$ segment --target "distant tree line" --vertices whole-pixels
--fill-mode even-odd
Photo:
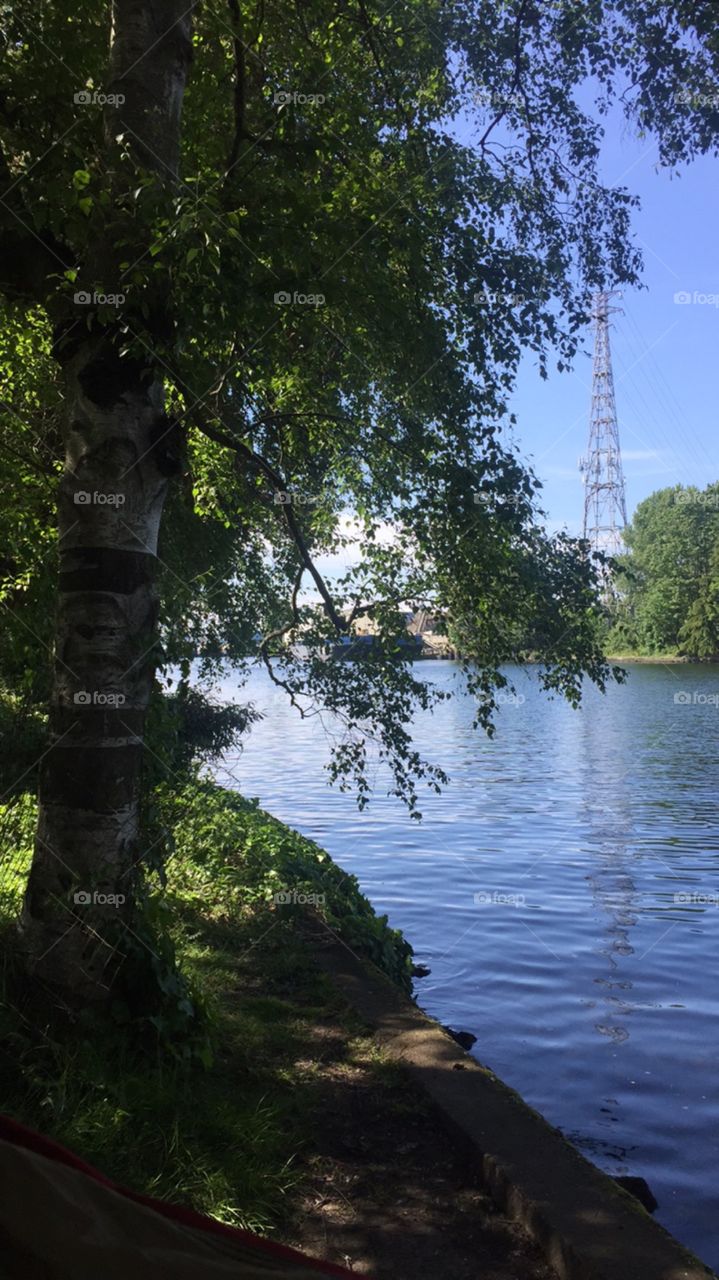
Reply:
[[[680,485],[656,491],[638,506],[632,522],[625,531],[626,554],[621,557],[616,580],[618,593],[608,640],[609,652],[674,653],[702,660],[719,660],[719,481],[702,489]]]

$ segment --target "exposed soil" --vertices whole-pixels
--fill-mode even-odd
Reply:
[[[556,1280],[556,1274],[520,1227],[502,1215],[478,1186],[476,1175],[425,1098],[399,1067],[386,1062],[344,1036],[336,1026],[318,1030],[318,1053],[312,1062],[295,1064],[301,1072],[304,1066],[315,1078],[318,1098],[314,1150],[306,1160],[306,1189],[289,1243],[323,1259],[342,1264],[359,1275],[373,1276],[380,1280],[493,1280]]]

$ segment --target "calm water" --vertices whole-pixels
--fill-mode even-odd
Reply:
[[[356,874],[375,907],[405,932],[432,975],[416,983],[420,1004],[442,1021],[478,1035],[474,1052],[605,1170],[646,1176],[660,1205],[656,1217],[711,1265],[719,1265],[717,1169],[719,1142],[719,850],[717,767],[719,739],[719,670],[700,667],[631,666],[629,683],[602,696],[590,689],[582,712],[541,696],[534,673],[515,673],[518,703],[503,706],[493,742],[471,730],[472,703],[465,695],[416,720],[415,742],[453,776],[445,795],[423,799],[421,827],[380,793],[366,814],[326,785],[327,738],[319,719],[302,723],[264,673],[253,675],[241,695],[264,713],[241,755],[227,760],[217,775],[326,847],[342,866]],[[459,674],[453,663],[424,664],[429,678],[459,688]]]

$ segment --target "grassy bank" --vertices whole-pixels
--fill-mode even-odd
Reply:
[[[326,853],[240,797],[207,783],[158,795],[153,820],[173,849],[166,865],[167,889],[152,893],[147,910],[164,924],[186,982],[168,993],[166,1023],[138,1047],[121,1004],[99,1037],[97,1025],[80,1015],[76,1024],[60,1034],[49,1010],[41,1025],[13,979],[12,932],[29,862],[35,809],[29,796],[5,812],[0,828],[2,875],[0,882],[4,999],[0,1035],[0,1106],[5,1112],[68,1145],[112,1177],[134,1188],[181,1202],[234,1224],[268,1232],[283,1218],[302,1179],[297,1157],[311,1142],[318,1092],[317,1046],[326,1027],[341,1028],[347,1069],[373,1061],[380,1076],[385,1069],[369,1040],[313,964],[308,938],[337,935],[408,989],[410,948],[372,909],[352,878],[341,871]],[[181,1038],[172,1052],[172,1019],[190,1011],[175,1005],[194,1006],[201,1014],[198,1036]]]
[[[12,932],[30,860],[35,807],[28,796],[0,816],[0,935],[4,999],[0,1022],[0,1109],[60,1141],[125,1185],[199,1210],[229,1224],[251,1229],[380,1280],[408,1280],[425,1271],[436,1280],[472,1280],[479,1273],[501,1280],[557,1280],[523,1230],[500,1214],[479,1185],[478,1171],[458,1153],[455,1138],[432,1111],[422,1090],[388,1056],[315,962],[318,949],[338,937],[355,952],[372,960],[406,991],[410,986],[410,947],[372,909],[352,878],[341,871],[323,850],[235,795],[205,783],[175,794],[159,793],[149,821],[169,854],[165,893],[152,892],[146,909],[176,953],[182,978],[174,979],[163,952],[152,959],[169,987],[162,1016],[130,1021],[121,1001],[103,1026],[81,1015],[61,1032],[49,1005],[41,1018],[16,983],[12,959]],[[188,1014],[196,1013],[197,1033],[174,1034]]]

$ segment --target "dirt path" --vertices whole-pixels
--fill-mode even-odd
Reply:
[[[343,1264],[358,1274],[388,1280],[554,1280],[556,1275],[524,1232],[500,1213],[478,1188],[472,1170],[454,1147],[447,1130],[400,1067],[382,1060],[367,1041],[348,1042],[335,1026],[327,1029],[324,1044],[306,1065],[316,1080],[317,1097],[315,1150],[306,1161],[306,1190],[289,1242],[321,1258]]]

